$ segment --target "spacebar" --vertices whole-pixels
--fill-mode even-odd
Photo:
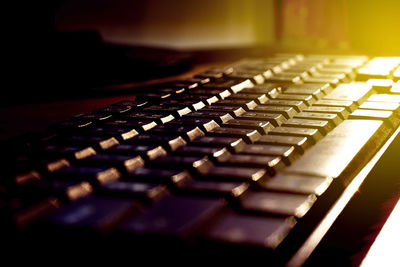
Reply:
[[[318,143],[286,169],[286,172],[298,173],[336,178],[342,177],[347,179],[363,167],[378,149],[389,134],[387,127],[384,127],[382,121],[359,120],[346,120],[328,134]]]

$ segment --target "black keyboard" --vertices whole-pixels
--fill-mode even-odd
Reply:
[[[1,232],[20,249],[35,250],[39,240],[46,249],[85,252],[93,248],[106,253],[140,256],[146,254],[159,255],[167,251],[181,259],[186,255],[226,255],[230,257],[248,255],[280,264],[290,261],[359,172],[396,131],[400,120],[400,57],[335,56],[278,54],[267,58],[242,60],[224,68],[210,69],[191,78],[154,86],[151,91],[137,94],[136,98],[116,103],[50,126],[47,131],[15,137],[3,145],[6,165],[0,185]]]

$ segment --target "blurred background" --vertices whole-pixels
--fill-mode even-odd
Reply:
[[[135,44],[176,48],[181,49],[207,49],[220,47],[236,47],[254,45],[269,45],[293,49],[325,48],[358,51],[362,53],[387,54],[400,52],[400,21],[398,17],[400,13],[400,1],[394,0],[249,0],[246,1],[222,0],[217,1],[209,0],[196,1],[188,0],[64,0],[59,3],[56,14],[56,28],[62,31],[70,31],[80,29],[89,29],[98,31],[105,40],[116,43]]]

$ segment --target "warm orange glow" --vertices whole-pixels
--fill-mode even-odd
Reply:
[[[366,257],[361,265],[362,267],[385,266],[389,267],[392,266],[399,266],[400,262],[399,246],[400,230],[400,198],[399,200],[375,241],[371,247]]]

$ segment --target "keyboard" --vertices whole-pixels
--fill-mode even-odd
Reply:
[[[129,99],[69,119],[50,126],[46,131],[26,134],[12,138],[3,144],[5,168],[0,185],[1,232],[18,250],[60,253],[87,253],[94,248],[97,256],[114,255],[138,258],[147,254],[160,255],[168,251],[174,260],[193,254],[199,261],[211,255],[224,256],[234,259],[250,255],[254,258],[266,259],[269,264],[284,264],[290,261],[343,194],[360,171],[398,130],[400,119],[400,57],[382,57],[323,55],[277,54],[269,57],[244,59],[225,67],[213,68],[189,78],[157,85]]]

